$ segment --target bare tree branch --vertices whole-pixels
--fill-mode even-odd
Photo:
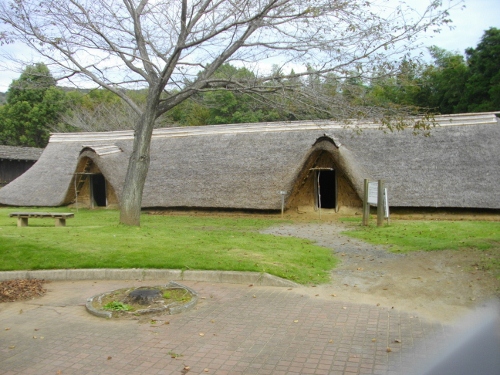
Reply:
[[[155,121],[164,113],[198,92],[216,87],[252,92],[256,95],[295,91],[298,87],[280,85],[269,66],[277,65],[291,73],[282,79],[291,80],[312,75],[325,79],[330,73],[343,80],[355,76],[371,78],[398,65],[393,61],[407,58],[422,31],[437,30],[449,22],[447,9],[437,0],[429,0],[425,10],[419,13],[402,3],[393,9],[389,0],[221,0],[44,0],[1,0],[0,5],[0,19],[7,27],[0,35],[0,42],[17,41],[27,44],[54,67],[60,68],[54,74],[56,78],[70,77],[75,84],[91,82],[114,93],[123,99],[137,115],[135,139],[122,197],[121,222],[138,225],[143,188],[149,165],[149,145]],[[259,82],[231,79],[225,82],[214,80],[214,74],[225,63],[260,69]],[[148,88],[148,96],[144,107],[138,106],[128,94],[127,88]],[[312,92],[298,91],[306,102],[316,101],[319,110],[324,110],[326,102]],[[329,110],[338,110],[337,117],[357,112],[376,115],[377,109],[345,110],[339,105]],[[462,0],[449,0],[450,7]]]

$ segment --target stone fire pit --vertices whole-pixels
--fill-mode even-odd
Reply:
[[[150,314],[175,314],[186,311],[195,306],[198,300],[197,293],[190,288],[175,282],[170,282],[164,286],[141,287],[123,288],[96,295],[88,299],[86,305],[87,311],[95,316],[109,318],[130,318]]]

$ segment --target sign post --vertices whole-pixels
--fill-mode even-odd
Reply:
[[[281,196],[281,216],[283,219],[284,215],[284,208],[285,200],[285,196],[287,193],[287,191],[279,191],[279,193]]]
[[[367,226],[368,224],[370,208],[370,205],[368,201],[369,191],[369,183],[368,179],[364,179],[364,189],[363,208],[363,226]]]
[[[384,180],[379,180],[376,182],[371,182],[366,179],[364,181],[363,217],[363,225],[366,226],[368,225],[370,210],[370,205],[377,206],[377,226],[381,226],[385,217],[389,223],[389,213],[388,194],[387,189],[385,186]]]
[[[378,180],[377,203],[377,226],[381,226],[383,225],[384,217],[384,180]]]
[[[384,199],[385,213],[385,217],[387,220],[387,224],[389,224],[389,212],[388,195],[388,191],[386,187],[384,190]]]

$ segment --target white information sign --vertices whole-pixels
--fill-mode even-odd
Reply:
[[[384,202],[385,208],[384,206],[385,212],[385,218],[388,219],[389,219],[389,209],[388,196],[388,192],[387,188],[385,188],[384,195]]]
[[[369,182],[368,185],[368,204],[372,205],[377,206],[378,194],[378,182]]]
[[[383,186],[383,181],[370,182],[365,179],[365,187],[364,196],[367,197],[364,203],[363,208],[363,225],[368,225],[370,205],[377,206],[379,202],[381,204],[382,211],[377,210],[377,225],[379,225],[382,220],[382,214],[389,224],[389,214],[388,189],[386,188],[383,189],[382,200],[378,202],[378,190],[379,184]]]

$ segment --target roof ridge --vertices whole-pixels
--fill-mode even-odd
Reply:
[[[343,123],[338,121],[328,120],[307,120],[305,121],[273,122],[230,124],[195,126],[158,128],[153,130],[152,138],[179,137],[209,135],[219,134],[224,135],[243,133],[266,132],[301,131],[333,129],[356,128],[368,129],[380,127],[380,124],[372,121],[354,120],[350,120]],[[118,131],[96,132],[62,133],[52,133],[49,142],[74,142],[78,141],[87,142],[106,142],[120,140],[129,140],[133,138],[134,134],[134,130],[122,130]],[[490,124],[499,123],[496,114],[500,114],[500,112],[489,112],[485,113],[443,115],[435,116],[434,121],[441,126],[456,126],[480,124]],[[415,117],[416,121],[420,117]]]

